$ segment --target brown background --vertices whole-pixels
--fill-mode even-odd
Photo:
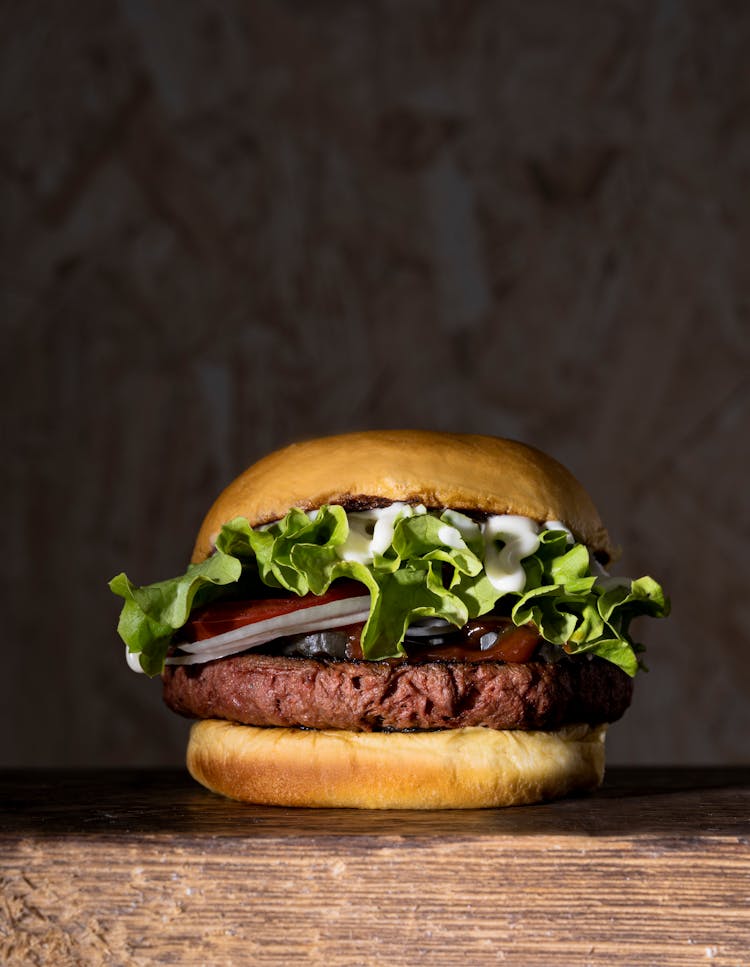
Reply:
[[[219,488],[252,459],[295,438],[367,426],[420,426],[511,435],[549,450],[585,481],[623,552],[620,573],[653,573],[673,594],[674,616],[646,628],[651,672],[639,679],[634,708],[611,735],[611,762],[731,762],[746,760],[750,728],[747,585],[750,304],[750,6],[740,3],[261,2],[216,4],[130,1],[3,5],[0,140],[2,211],[4,484],[8,511],[3,566],[2,762],[6,764],[140,764],[180,762],[186,725],[161,707],[158,684],[128,672],[114,630],[118,607],[105,582],[121,568],[142,583],[182,571],[203,512]]]

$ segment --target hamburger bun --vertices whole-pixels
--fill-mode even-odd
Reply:
[[[488,436],[405,430],[356,432],[295,443],[268,455],[238,476],[217,498],[200,528],[191,560],[196,564],[210,555],[221,525],[238,516],[247,517],[252,527],[281,519],[292,506],[308,511],[329,503],[351,508],[374,502],[422,503],[429,508],[443,508],[488,514],[517,514],[539,521],[560,520],[605,563],[613,554],[610,540],[593,502],[578,480],[556,460],[526,444]]]
[[[213,791],[236,800],[281,806],[429,809],[498,807],[538,802],[597,787],[603,779],[605,726],[572,725],[553,732],[500,731],[479,727],[412,733],[375,733],[287,728],[258,728],[220,720],[201,720],[192,726],[187,755],[188,770],[196,780]]]

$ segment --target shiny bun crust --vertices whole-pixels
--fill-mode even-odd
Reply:
[[[237,516],[246,517],[253,526],[282,518],[292,506],[308,511],[329,503],[353,506],[369,501],[401,501],[425,504],[428,508],[449,508],[497,514],[514,513],[540,521],[561,520],[581,541],[607,559],[613,550],[596,508],[580,483],[557,461],[538,450],[517,442],[488,436],[399,430],[350,433],[292,444],[259,460],[225,489],[209,511],[198,534],[192,560],[198,563],[210,554],[221,525]]]
[[[556,732],[497,731],[480,727],[441,731],[410,733],[359,733],[332,730],[316,731],[288,728],[257,728],[219,720],[204,720],[193,724],[187,754],[188,769],[193,777],[209,789],[233,799],[258,804],[312,807],[348,807],[374,809],[422,809],[495,807],[541,802],[599,786],[604,770],[604,742],[606,726],[568,726]]]

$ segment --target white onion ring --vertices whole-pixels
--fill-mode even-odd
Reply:
[[[341,599],[323,604],[298,609],[292,612],[249,624],[198,642],[180,644],[179,648],[185,654],[166,657],[165,664],[184,665],[201,663],[236,654],[249,648],[256,647],[280,637],[339,627],[368,620],[370,608],[370,597],[368,595]]]

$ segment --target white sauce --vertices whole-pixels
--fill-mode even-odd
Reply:
[[[364,564],[372,563],[375,554],[383,554],[392,543],[395,524],[399,519],[427,513],[426,508],[421,504],[413,506],[402,502],[396,502],[386,507],[348,513],[349,534],[344,544],[336,550],[341,560],[358,562]]]
[[[539,531],[545,529],[565,531],[569,543],[574,543],[573,535],[563,523],[555,520],[546,522],[541,526],[531,519],[517,515],[493,515],[480,524],[460,512],[448,509],[441,512],[444,520],[438,531],[439,538],[445,546],[456,549],[463,549],[480,541],[484,544],[485,567],[488,578],[495,589],[504,592],[521,592],[525,585],[525,573],[521,561],[535,552],[539,546]],[[401,502],[396,502],[386,507],[348,513],[349,533],[346,541],[337,551],[342,560],[371,564],[375,555],[384,553],[392,542],[395,524],[400,519],[427,512],[423,505],[414,506]]]
[[[481,539],[481,532],[480,525],[464,514],[450,509],[443,511],[442,516],[453,527],[459,532],[466,546]]]
[[[465,542],[457,528],[444,523],[438,530],[438,538],[443,544],[454,549],[462,549],[466,548]]]
[[[567,526],[560,521],[556,520],[547,520],[541,529],[546,530],[554,530],[563,531],[567,536],[567,544],[574,544],[575,540],[572,533]]]
[[[521,560],[535,553],[539,546],[539,525],[529,518],[517,515],[493,515],[486,520],[482,528],[485,545],[485,571],[490,582],[495,589],[502,592],[519,592],[523,590],[526,579]],[[502,542],[502,547],[498,548],[498,542]]]

